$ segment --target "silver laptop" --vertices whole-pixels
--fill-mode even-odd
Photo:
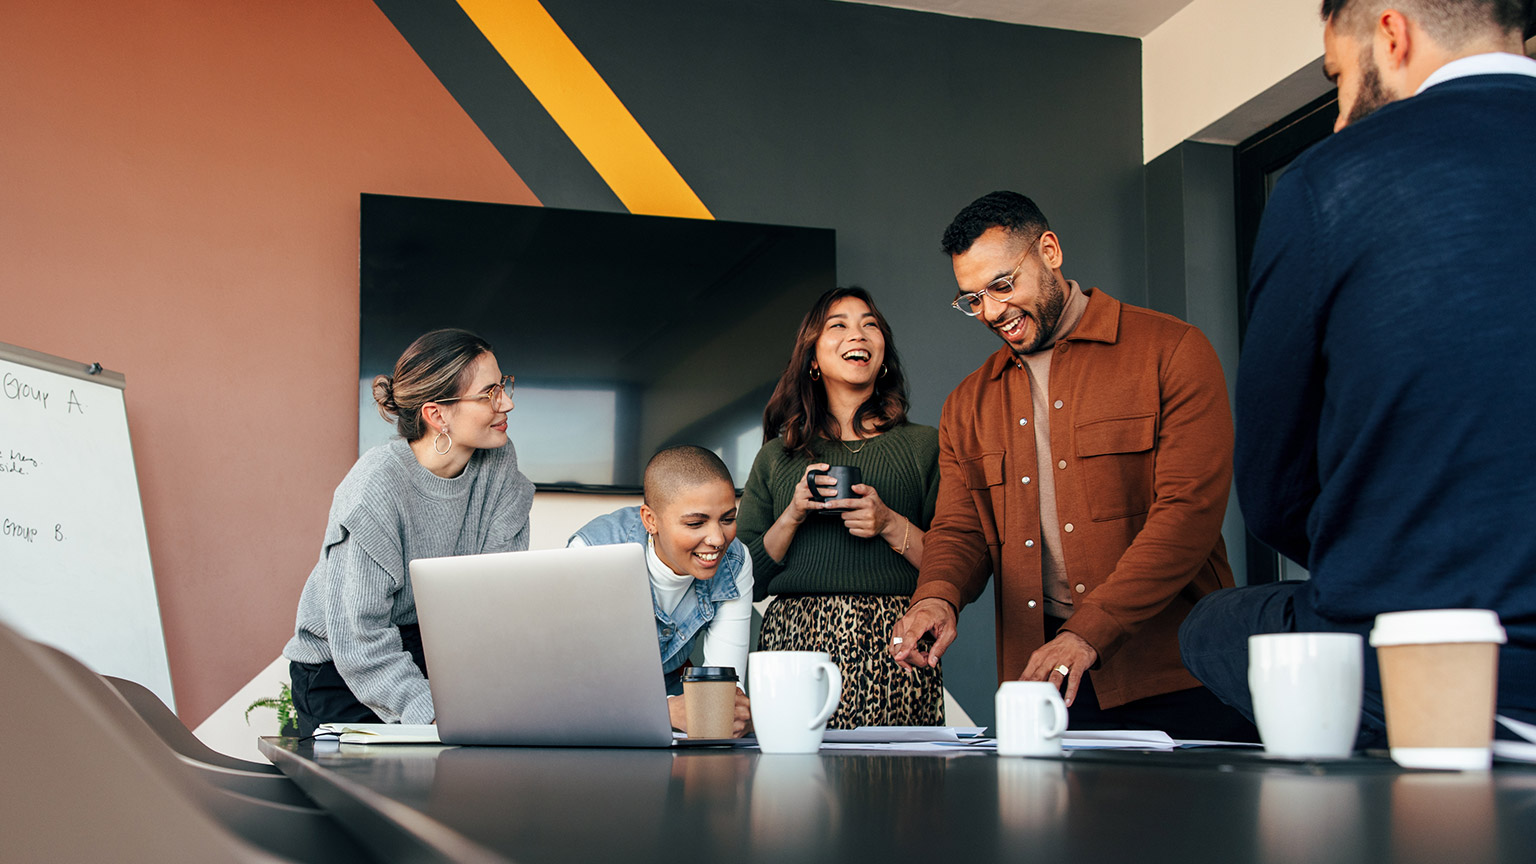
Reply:
[[[440,736],[444,743],[482,745],[667,747],[673,743],[643,547],[638,543],[413,560],[409,566]]]

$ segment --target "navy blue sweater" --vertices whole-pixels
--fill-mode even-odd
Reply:
[[[1498,610],[1513,643],[1502,654],[1500,705],[1536,711],[1536,287],[1536,78],[1504,74],[1454,79],[1382,109],[1309,150],[1284,174],[1265,212],[1253,264],[1250,315],[1238,380],[1236,472],[1240,503],[1251,531],[1284,554],[1308,566],[1314,578],[1297,596],[1299,628],[1368,630],[1376,612],[1451,606]]]

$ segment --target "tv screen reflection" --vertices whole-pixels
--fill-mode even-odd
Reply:
[[[762,442],[761,413],[788,358],[800,319],[819,295],[835,285],[835,234],[833,230],[364,194],[361,205],[359,416],[359,452],[386,441],[396,432],[375,410],[370,386],[418,335],[443,326],[474,331],[490,342],[503,372],[517,377],[508,428],[522,471],[542,489],[638,492],[644,464],[656,449],[685,442],[719,452],[740,487]]]

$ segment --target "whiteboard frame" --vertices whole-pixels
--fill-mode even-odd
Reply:
[[[47,371],[80,379],[109,385],[125,391],[126,385],[125,376],[121,373],[101,368],[99,364],[84,364],[29,349],[0,342],[0,359],[31,366]]]

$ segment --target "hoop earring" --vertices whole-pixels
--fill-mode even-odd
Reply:
[[[453,444],[451,436],[447,434],[446,429],[439,431],[433,442],[433,451],[439,455],[446,455],[451,451]],[[444,449],[438,449],[439,440],[444,438],[447,438],[447,447]]]
[[[888,370],[886,365],[883,363],[878,377],[882,378],[886,376]]]
[[[821,379],[821,372],[819,367],[813,366],[808,373],[811,380],[818,381]]]

